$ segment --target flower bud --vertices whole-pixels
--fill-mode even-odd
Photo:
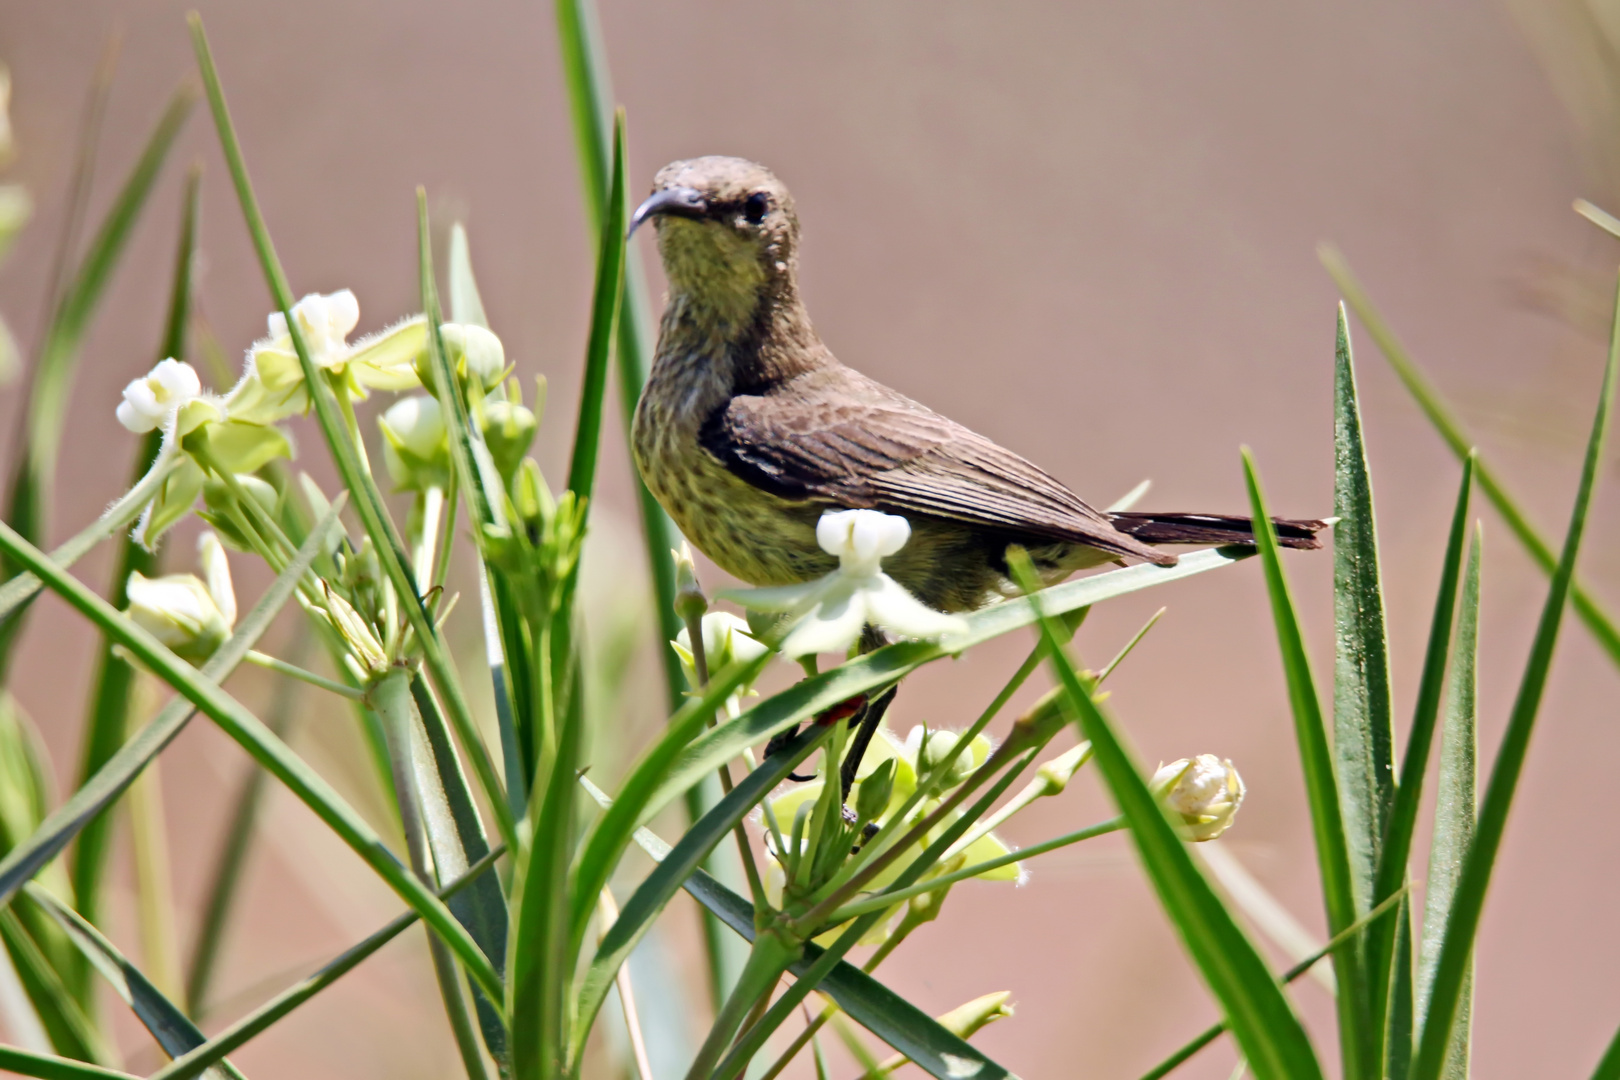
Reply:
[[[399,399],[377,419],[385,439],[384,452],[385,464],[391,478],[399,489],[418,490],[432,486],[441,486],[447,481],[448,459],[448,442],[440,405],[435,398],[423,394]]]
[[[1150,787],[1161,796],[1169,810],[1180,818],[1183,837],[1196,843],[1215,839],[1229,828],[1245,795],[1244,784],[1232,763],[1209,753],[1190,759],[1182,759],[1160,767],[1150,781]]]
[[[895,760],[890,758],[883,760],[871,774],[859,782],[856,803],[857,820],[862,823],[878,821],[887,809],[893,792],[895,772]]]
[[[229,636],[237,612],[228,562],[216,536],[205,532],[199,543],[206,582],[191,574],[179,574],[150,579],[136,571],[131,574],[126,587],[128,602],[127,612],[132,619],[178,655],[195,663],[206,660]]]
[[[675,565],[676,590],[674,600],[675,613],[684,621],[688,623],[703,616],[709,605],[697,579],[694,556],[689,545],[684,540],[679,549],[670,551]],[[707,633],[705,633],[705,647],[707,648]]]
[[[957,1007],[937,1018],[938,1023],[960,1038],[967,1039],[988,1024],[1014,1015],[1014,1010],[1007,1002],[1011,995],[1010,990],[985,995]]]
[[[937,779],[946,789],[962,782],[988,757],[990,741],[981,734],[951,761],[948,775],[939,778],[934,775],[955,749],[960,738],[957,733],[946,730],[930,730],[918,725],[911,730],[905,742],[906,749],[915,762],[918,776],[931,782]]]
[[[483,409],[482,432],[494,463],[502,477],[510,481],[528,450],[537,432],[538,422],[534,413],[519,403],[496,400],[486,402]]]
[[[239,551],[253,551],[253,545],[239,530],[229,511],[236,503],[236,495],[225,482],[217,477],[210,477],[204,482],[203,495],[205,509],[201,514],[226,542]],[[272,519],[276,517],[280,496],[273,486],[259,477],[249,474],[236,474],[235,479],[240,488]],[[243,512],[252,522],[252,517],[244,508]]]
[[[170,358],[161,361],[145,376],[129,383],[123,392],[123,400],[116,410],[117,419],[127,429],[136,433],[145,433],[165,426],[172,415],[188,402],[200,396],[202,392],[200,380],[195,370],[187,363]]]
[[[460,375],[487,391],[498,385],[505,373],[506,365],[503,346],[499,338],[486,328],[473,324],[444,323],[439,329],[450,366]]]
[[[1049,796],[1061,793],[1078,768],[1089,758],[1091,749],[1089,742],[1083,742],[1063,754],[1040,765],[1037,771],[1037,781],[1042,784],[1041,795]]]

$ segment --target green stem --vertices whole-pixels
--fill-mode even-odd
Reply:
[[[256,650],[250,650],[245,657],[248,661],[266,669],[274,671],[313,686],[352,700],[365,700],[365,692],[342,683],[324,677]]]
[[[783,937],[779,928],[765,928],[758,934],[736,983],[687,1073],[687,1080],[708,1080],[745,1019],[762,999],[767,1003],[782,975],[803,952],[803,945]]]
[[[953,884],[1038,855],[1124,828],[1126,824],[1124,817],[1117,817],[1108,821],[1036,844],[1022,850],[993,858],[907,887],[878,893],[866,899],[854,902],[835,911],[827,920],[831,925],[839,925],[851,918],[872,911],[883,910],[899,902],[931,891],[943,885]]]

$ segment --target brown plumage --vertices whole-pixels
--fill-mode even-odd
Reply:
[[[788,584],[820,576],[837,564],[817,546],[813,527],[824,509],[870,508],[904,516],[912,525],[912,539],[884,568],[924,602],[945,611],[972,610],[1008,592],[1006,546],[1022,544],[1048,582],[1108,561],[1143,560],[1169,566],[1177,560],[1153,543],[1253,543],[1250,518],[1221,515],[1110,513],[1094,510],[1060,482],[1018,455],[838,362],[816,334],[799,296],[796,277],[798,226],[791,195],[766,168],[740,158],[706,157],[671,164],[659,172],[652,195],[635,214],[635,224],[654,219],[670,289],[653,368],[635,417],[632,446],[642,478],[692,543],[730,573],[754,585]],[[1287,546],[1316,548],[1322,521],[1277,520],[1280,538]]]

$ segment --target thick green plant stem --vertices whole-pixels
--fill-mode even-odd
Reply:
[[[803,953],[803,942],[783,935],[778,929],[767,929],[757,936],[749,953],[748,959],[686,1075],[688,1080],[708,1080],[726,1050],[748,1016],[762,1003],[768,1004],[772,993],[783,974]]]

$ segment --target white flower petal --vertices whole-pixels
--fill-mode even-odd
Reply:
[[[844,652],[855,642],[868,619],[868,612],[862,596],[858,591],[852,590],[826,598],[788,634],[781,646],[782,653],[789,658],[821,653]]]
[[[967,624],[964,619],[936,611],[923,604],[887,575],[879,575],[877,585],[864,591],[872,622],[884,629],[910,638],[929,639],[966,632]]]
[[[199,536],[200,565],[203,571],[208,592],[226,625],[233,626],[237,615],[237,607],[228,559],[224,548],[216,535],[210,531]]]

